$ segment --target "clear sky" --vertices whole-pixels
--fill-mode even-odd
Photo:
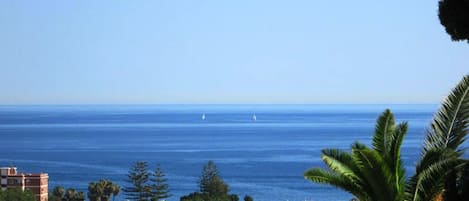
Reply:
[[[44,1],[0,0],[0,104],[141,104],[178,103],[438,103],[461,78],[469,72],[469,44],[452,42],[440,24],[437,15],[437,0],[353,1],[298,1],[250,0],[222,1],[218,0],[208,1],[199,0],[185,1],[170,0],[140,1],[84,1]]]

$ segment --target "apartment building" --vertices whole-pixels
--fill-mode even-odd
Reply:
[[[32,192],[35,196],[37,201],[48,201],[48,174],[44,173],[33,173],[35,174],[27,173],[18,173],[16,167],[0,167],[0,178],[1,190],[5,190],[9,188],[19,188],[23,190],[28,190]]]

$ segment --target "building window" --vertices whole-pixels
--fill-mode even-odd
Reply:
[[[22,180],[20,179],[8,179],[7,182],[10,186],[11,185],[22,184]]]

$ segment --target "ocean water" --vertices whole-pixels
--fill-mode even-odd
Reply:
[[[133,162],[141,160],[148,161],[152,169],[159,163],[166,173],[173,196],[169,200],[179,200],[180,196],[196,191],[198,187],[197,183],[203,166],[209,160],[213,160],[218,167],[224,180],[230,185],[231,192],[243,196],[248,193],[257,201],[299,201],[310,200],[319,201],[342,200],[348,201],[352,196],[340,190],[327,186],[314,184],[303,179],[303,172],[312,167],[323,167],[320,157],[320,150],[324,148],[335,148],[348,149],[351,143],[358,141],[370,144],[376,118],[386,108],[392,109],[398,121],[409,121],[410,128],[403,145],[402,155],[408,172],[412,173],[414,164],[418,158],[426,129],[438,105],[169,105],[83,106],[0,106],[0,166],[16,165],[22,172],[47,172],[50,177],[50,188],[56,185],[75,188],[86,192],[88,183],[103,178],[109,179],[125,187],[126,173]],[[251,120],[255,113],[257,121]],[[124,196],[120,195],[118,200],[124,200]],[[207,117],[202,121],[202,113]]]

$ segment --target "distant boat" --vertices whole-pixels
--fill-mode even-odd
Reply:
[[[201,118],[203,119],[201,120],[205,120],[206,118],[205,114],[203,114]]]
[[[255,114],[252,116],[252,120],[254,121],[257,121],[257,118]]]

